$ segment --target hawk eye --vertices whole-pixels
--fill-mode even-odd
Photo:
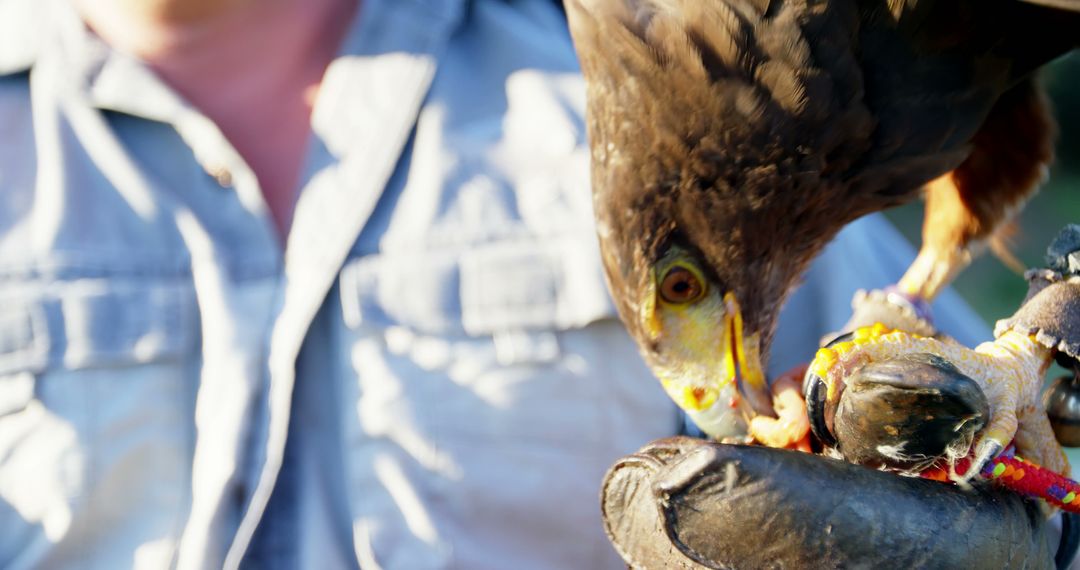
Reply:
[[[696,274],[687,268],[680,266],[675,266],[668,270],[661,280],[659,291],[661,296],[666,302],[674,304],[686,304],[697,300],[704,294],[704,285]]]

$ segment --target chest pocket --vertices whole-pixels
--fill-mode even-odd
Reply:
[[[341,399],[346,432],[345,462],[351,486],[350,503],[361,546],[357,551],[373,553],[369,566],[470,568],[470,559],[451,560],[449,552],[488,553],[496,560],[514,559],[520,552],[484,541],[482,550],[470,550],[479,537],[502,536],[506,522],[527,513],[548,533],[547,521],[574,520],[559,539],[579,546],[570,559],[588,559],[601,538],[575,542],[575,530],[601,528],[594,504],[597,483],[612,460],[645,441],[675,432],[676,415],[618,321],[604,281],[594,235],[585,231],[555,239],[494,242],[459,251],[430,250],[368,256],[351,261],[341,278],[342,311],[349,328],[345,382],[349,385]]]
[[[604,281],[594,237],[588,230],[551,239],[508,240],[456,250],[433,249],[372,255],[353,260],[343,271],[341,285],[343,313],[357,343],[352,350],[352,371],[359,380],[361,390],[363,423],[374,434],[397,430],[393,409],[404,408],[432,438],[462,437],[484,439],[512,436],[547,443],[562,442],[574,446],[590,440],[598,428],[595,401],[603,390],[581,364],[583,346],[573,332],[601,321],[618,328],[615,312]],[[555,408],[573,421],[561,423],[544,414]]]
[[[594,236],[586,231],[578,234],[543,240],[536,238],[503,241],[461,249],[432,249],[386,253],[360,257],[349,263],[342,274],[342,299],[347,322],[353,329],[365,322],[384,326],[399,325],[432,334],[488,335],[505,330],[571,329],[616,316],[604,282]]]
[[[592,235],[580,235],[539,243],[504,243],[476,249],[463,254],[460,265],[461,276],[460,291],[463,329],[469,334],[481,335],[518,330],[564,330],[581,328],[595,321],[613,318],[615,313],[604,283]]]
[[[0,286],[0,474],[0,529],[0,567],[19,567],[40,564],[35,556],[48,552],[50,562],[62,565],[66,555],[77,556],[78,548],[65,548],[65,544],[90,531],[109,539],[112,553],[141,551],[149,565],[167,566],[187,509],[193,434],[192,410],[198,372],[195,351],[198,341],[197,306],[189,278],[131,278],[109,277],[49,281],[9,281]],[[108,505],[109,516],[103,518],[100,505]]]
[[[198,339],[197,309],[192,286],[187,279],[159,280],[81,279],[69,281],[60,281],[44,286],[31,282],[0,285],[0,378],[29,374],[47,382],[51,374],[70,375],[80,372],[114,368],[118,375],[141,364],[151,364],[178,360],[194,352]],[[12,397],[4,403],[0,411],[13,411],[28,403]]]

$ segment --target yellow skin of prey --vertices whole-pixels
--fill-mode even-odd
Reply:
[[[931,353],[946,359],[981,387],[990,404],[990,419],[972,447],[979,450],[986,440],[996,442],[1003,450],[1014,438],[1018,454],[1060,474],[1069,475],[1069,465],[1064,453],[1054,434],[1041,402],[1040,394],[1044,374],[1053,357],[1053,353],[1030,337],[1013,331],[1004,332],[995,341],[982,343],[973,350],[951,340],[941,340],[893,330],[879,324],[855,330],[852,340],[820,349],[810,365],[810,371],[822,378],[826,385],[828,399],[835,399],[844,377],[867,363],[891,358],[908,353]],[[968,473],[976,473],[982,465],[976,465]]]

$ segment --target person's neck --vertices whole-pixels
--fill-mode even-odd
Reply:
[[[224,22],[241,19],[246,12],[258,9],[260,2],[256,0],[72,0],[76,8],[89,26],[115,48],[135,55],[148,61],[152,61],[172,51],[182,49],[200,36],[222,28]],[[264,2],[271,6],[283,3],[278,1]]]
[[[310,114],[324,71],[337,52],[357,9],[358,0],[73,0],[85,23],[114,49],[139,57],[187,100],[214,121],[256,173],[280,231],[284,233],[290,222],[292,204],[306,146]]]
[[[159,61],[206,51],[217,51],[232,38],[232,44],[245,43],[254,52],[265,51],[259,36],[270,37],[280,34],[283,27],[294,34],[290,39],[304,41],[302,45],[290,44],[289,51],[307,56],[305,49],[321,44],[318,38],[328,36],[327,32],[341,29],[341,20],[348,21],[356,0],[72,0],[87,25],[116,49],[136,56],[154,65]]]

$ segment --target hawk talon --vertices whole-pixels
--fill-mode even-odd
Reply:
[[[968,469],[958,480],[957,482],[968,483],[979,475],[987,464],[998,456],[1004,450],[1005,446],[996,440],[989,438],[985,438],[978,445],[973,461]]]
[[[892,330],[880,325],[855,329],[851,338],[821,349],[810,366],[807,381],[808,415],[813,432],[826,443],[831,439],[843,441],[846,436],[839,433],[834,417],[847,381],[869,364],[886,362],[906,354],[926,353],[950,363],[962,375],[973,381],[985,396],[989,404],[989,418],[974,448],[975,464],[963,481],[970,480],[990,460],[1015,438],[1021,454],[1057,472],[1067,468],[1048,422],[1043,415],[1041,422],[1033,410],[1040,411],[1039,390],[1042,371],[1053,354],[1029,336],[1007,330],[995,340],[971,349],[952,341]],[[881,428],[894,435],[902,426],[891,424]],[[904,449],[889,451],[897,453],[897,458],[903,459]],[[868,427],[852,424],[855,431]],[[937,414],[931,414],[934,421],[941,421]],[[953,479],[961,479],[953,473]]]
[[[805,399],[811,431],[818,440],[828,447],[835,447],[837,442],[830,429],[825,416],[826,400],[826,386],[824,380],[819,376],[809,371],[806,376],[805,389]]]

